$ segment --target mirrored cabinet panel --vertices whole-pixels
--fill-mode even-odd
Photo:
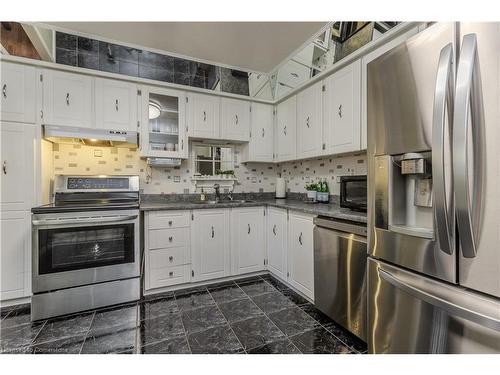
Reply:
[[[185,116],[186,99],[185,93],[175,90],[148,87],[143,90],[142,97],[142,130],[141,153],[143,157],[155,157],[184,158],[188,158]]]

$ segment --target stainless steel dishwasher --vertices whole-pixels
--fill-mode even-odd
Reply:
[[[366,225],[336,220],[322,217],[314,218],[314,299],[316,307],[332,319],[366,342],[367,320],[366,274],[367,254]]]

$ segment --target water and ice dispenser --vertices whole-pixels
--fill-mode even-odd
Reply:
[[[432,168],[431,151],[418,153],[409,153],[376,157],[378,172],[375,178],[376,197],[375,214],[377,227],[406,235],[430,239],[434,239],[434,221],[432,195]]]

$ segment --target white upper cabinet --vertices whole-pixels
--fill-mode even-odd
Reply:
[[[0,175],[1,197],[0,207],[2,211],[25,210],[30,210],[34,204],[35,191],[36,193],[34,178],[34,160],[35,126],[17,123],[3,122],[0,125],[1,147],[0,151],[2,168]]]
[[[275,142],[275,162],[281,162],[296,159],[296,147],[297,143],[296,138],[297,100],[296,96],[293,96],[278,104],[277,109],[274,138]]]
[[[124,131],[138,131],[137,123],[138,119],[137,112],[137,86],[134,84],[117,80],[95,78],[95,102],[96,124],[96,128]]]
[[[250,101],[226,98],[221,98],[221,138],[225,140],[238,141],[249,141],[250,123]]]
[[[190,93],[188,94],[187,111],[187,118],[188,136],[198,138],[216,139],[220,138],[220,97],[209,95]]]
[[[93,78],[89,76],[50,70],[43,70],[43,114],[42,123],[54,125],[81,127],[88,128],[92,127],[92,82]]]
[[[192,227],[192,252],[191,250],[193,273],[192,281],[199,281],[224,277],[230,275],[230,217],[230,210],[224,209],[205,209],[194,211],[193,215],[194,219]]]
[[[324,81],[325,90],[323,96],[323,124],[326,143],[326,149],[324,153],[329,154],[335,154],[356,151],[360,150],[361,146],[361,63],[362,61],[358,60],[353,63],[338,71],[333,74]]]
[[[287,229],[288,225],[287,218],[287,210],[269,207],[268,210],[266,229],[267,239],[267,269],[276,276],[284,280],[287,280]]]
[[[31,123],[35,123],[35,68],[19,64],[15,64],[2,61],[1,66],[1,73],[0,77],[1,81],[0,119],[4,121],[9,121]]]
[[[311,299],[314,300],[314,273],[313,250],[313,231],[314,225],[312,216],[295,213],[289,213],[288,240],[288,269],[289,271],[288,282],[295,288]]]
[[[321,113],[322,101],[322,84],[319,82],[300,92],[297,96],[297,158],[303,158],[314,157],[322,154],[323,142]]]
[[[235,275],[252,272],[260,271],[264,269],[265,250],[264,223],[264,216],[265,208],[261,207],[245,208],[233,209],[231,213],[231,246],[232,274]]]
[[[273,162],[274,146],[274,123],[273,106],[271,105],[259,103],[252,103],[252,107],[250,119],[250,140],[248,145],[245,149],[246,155],[243,156],[244,162]]]
[[[188,158],[188,144],[186,132],[186,95],[183,91],[159,88],[155,87],[143,87],[141,96],[142,100],[141,111],[142,115],[141,126],[141,156],[148,157]]]

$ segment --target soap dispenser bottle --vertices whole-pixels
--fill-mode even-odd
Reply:
[[[204,202],[205,200],[205,194],[203,189],[202,187],[200,197],[200,201]]]

